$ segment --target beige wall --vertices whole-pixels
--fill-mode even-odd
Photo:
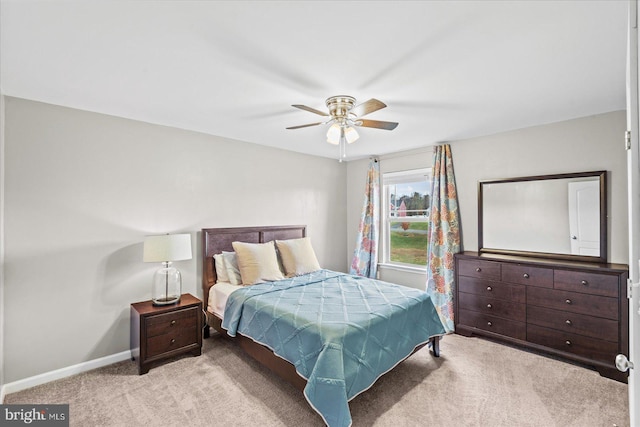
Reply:
[[[627,264],[628,248],[626,158],[623,138],[626,127],[626,118],[624,110],[610,113],[528,128],[473,139],[451,142],[461,218],[463,248],[472,251],[477,250],[477,184],[479,180],[536,175],[601,170],[608,170],[609,262]],[[347,209],[348,254],[349,261],[354,250],[368,160],[364,159],[348,163],[347,178]],[[431,166],[431,148],[381,158],[381,171],[392,171]],[[425,275],[420,273],[409,273],[382,270],[380,278],[424,289]]]
[[[146,234],[182,232],[192,233],[194,260],[174,263],[183,273],[183,291],[201,296],[200,228],[208,227],[295,224],[306,224],[320,263],[327,268],[345,272],[346,165],[335,161],[202,134],[9,97],[6,98],[5,185],[5,320],[7,327],[4,336],[5,383],[129,350],[129,303],[150,298],[152,274],[159,266],[142,263],[142,242]]]

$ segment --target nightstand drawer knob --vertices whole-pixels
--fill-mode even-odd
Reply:
[[[571,341],[567,340],[565,342],[566,345],[570,346],[571,345]]]
[[[570,304],[568,305],[572,304],[572,301],[570,299],[566,299],[566,304]]]
[[[172,326],[174,326],[176,324],[176,320],[172,320],[170,324]]]
[[[175,339],[172,339],[170,343],[170,344],[174,344],[175,343]]]
[[[488,322],[487,323],[488,326],[492,326],[492,322],[490,321]]]
[[[492,308],[492,304],[488,303],[490,304],[487,304],[487,308],[491,309]]]
[[[585,286],[589,284],[588,283],[586,280],[582,280],[581,283],[581,284]]]
[[[523,276],[526,280],[527,279],[530,277],[528,273],[524,273]]]
[[[490,286],[489,286],[485,289],[488,291],[492,291],[492,287]]]
[[[483,270],[479,267],[477,267],[476,270],[476,272],[480,272]]]
[[[568,319],[569,320],[567,320],[564,322],[568,325],[572,325],[572,321]]]

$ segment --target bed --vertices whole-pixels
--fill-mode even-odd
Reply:
[[[260,363],[302,392],[309,403],[330,427],[352,425],[347,402],[371,386],[378,378],[425,345],[429,344],[435,357],[439,357],[439,339],[445,332],[429,297],[423,292],[400,286],[323,269],[250,286],[231,286],[225,283],[214,286],[218,280],[214,255],[234,250],[233,242],[260,244],[275,241],[297,242],[306,239],[306,225],[202,229],[203,290],[207,324],[224,336],[236,341],[241,348]],[[208,326],[205,330],[205,339],[210,335]],[[224,294],[223,303],[216,298]]]

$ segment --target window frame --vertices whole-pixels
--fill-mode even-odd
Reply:
[[[390,260],[391,248],[391,243],[390,239],[391,235],[390,226],[391,222],[398,222],[398,218],[402,218],[402,222],[413,222],[428,223],[430,220],[430,205],[428,209],[426,217],[401,217],[391,216],[390,201],[390,185],[397,184],[403,184],[422,181],[416,177],[424,176],[428,177],[427,181],[430,182],[432,178],[432,167],[390,172],[383,173],[381,177],[380,195],[381,205],[381,243],[379,265],[384,268],[389,268],[401,270],[418,271],[422,272],[426,270],[426,265],[422,266],[414,264],[398,262]],[[429,199],[431,201],[431,193]]]

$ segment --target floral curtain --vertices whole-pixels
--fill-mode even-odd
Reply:
[[[377,251],[378,247],[380,206],[379,199],[379,185],[380,169],[378,159],[372,159],[370,162],[367,177],[363,209],[360,222],[357,243],[349,274],[375,278],[377,273]]]
[[[427,283],[426,288],[431,297],[444,325],[447,332],[454,332],[454,311],[453,307],[454,287],[454,254],[460,251],[460,224],[456,189],[451,151],[449,143],[435,147],[432,173],[433,177],[431,192],[430,223],[427,258]]]

